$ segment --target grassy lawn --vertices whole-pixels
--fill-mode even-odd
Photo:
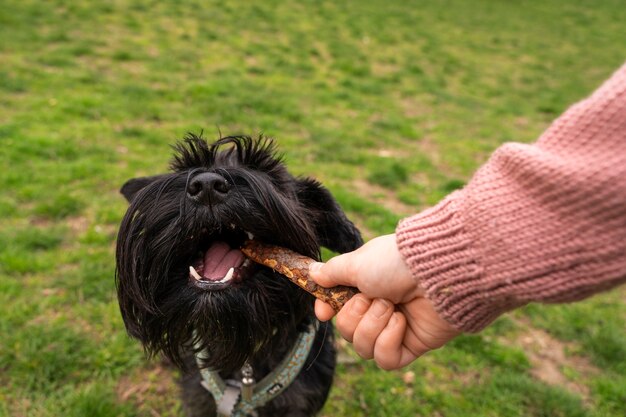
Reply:
[[[0,20],[0,416],[178,416],[174,373],[157,362],[147,362],[138,343],[126,337],[114,294],[114,245],[117,227],[126,205],[117,190],[130,177],[163,172],[170,157],[169,145],[188,131],[203,132],[209,138],[222,134],[264,134],[275,137],[293,173],[318,177],[334,194],[367,238],[393,231],[398,219],[431,205],[464,184],[497,146],[506,141],[533,141],[567,106],[589,94],[626,59],[626,10],[623,0],[447,1],[172,1],[2,0]],[[622,288],[575,305],[549,306],[533,305],[499,319],[487,332],[459,337],[452,344],[397,372],[385,372],[359,359],[342,343],[342,363],[323,416],[621,416],[626,415],[626,289]]]

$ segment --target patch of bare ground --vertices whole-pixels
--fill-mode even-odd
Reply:
[[[178,402],[179,394],[177,385],[172,370],[162,363],[154,363],[138,369],[129,375],[122,377],[119,381],[116,388],[117,397],[120,402],[129,402],[135,404],[141,413],[156,417],[164,415],[165,410],[172,410]]]
[[[406,151],[403,149],[384,148],[380,148],[376,150],[375,154],[380,157],[385,158],[394,158],[399,159],[406,155]]]
[[[590,402],[590,396],[589,387],[582,382],[589,377],[601,372],[592,364],[588,358],[567,353],[575,350],[575,343],[558,340],[545,331],[535,328],[524,322],[518,321],[523,330],[514,340],[499,340],[504,344],[522,347],[532,366],[530,373],[539,380],[549,385],[558,386],[580,396],[585,404]],[[572,369],[577,377],[569,377],[564,373],[564,369]]]
[[[397,74],[402,68],[396,64],[387,62],[375,61],[372,64],[371,69],[374,76],[381,77],[385,77],[391,75]]]
[[[393,191],[378,185],[372,184],[363,179],[355,179],[352,183],[352,185],[358,194],[363,196],[368,200],[380,205],[395,214],[402,215],[407,215],[412,214],[415,210],[415,208],[401,202],[398,199]]]
[[[88,232],[91,226],[92,222],[87,216],[77,216],[66,219],[66,223],[72,233],[72,236],[76,238],[81,236]],[[106,224],[95,224],[93,227],[93,231],[98,234],[103,235],[114,236],[117,231],[117,225]]]
[[[89,226],[89,220],[84,216],[78,216],[72,217],[67,219],[66,222],[73,234],[77,236],[81,235],[86,232]]]
[[[419,153],[427,155],[432,163],[442,169],[446,168],[444,172],[448,172],[450,171],[449,167],[444,167],[442,164],[441,150],[438,144],[436,144],[432,137],[426,136],[422,136],[416,143],[416,147]]]
[[[35,317],[27,322],[25,326],[49,326],[57,322],[69,322],[71,328],[78,330],[85,333],[94,340],[103,342],[106,336],[97,331],[89,321],[75,314],[72,314],[72,310],[68,307],[64,307],[59,309],[48,310],[44,313]],[[62,294],[66,291],[62,289],[46,288],[41,291],[41,293],[44,297],[58,294]]]
[[[85,232],[89,225],[89,220],[84,216],[75,216],[65,219],[64,221],[69,228],[75,235],[79,235]],[[34,217],[29,220],[30,225],[41,228],[46,228],[52,226],[57,223],[53,220],[45,217]]]
[[[411,96],[412,97],[398,97],[396,100],[402,110],[404,115],[409,118],[422,118],[432,113],[432,107],[428,106],[425,100],[420,100],[419,98]]]
[[[33,405],[31,400],[27,398],[7,398],[6,406],[9,410],[11,416],[16,417],[25,417],[29,416],[32,411]]]

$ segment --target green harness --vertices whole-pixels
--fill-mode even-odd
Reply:
[[[204,368],[200,369],[202,377],[201,385],[214,397],[217,407],[218,416],[231,417],[244,417],[256,415],[255,409],[266,404],[286,389],[294,380],[301,370],[308,356],[316,334],[317,326],[317,321],[300,334],[294,346],[287,356],[283,359],[277,368],[266,376],[257,384],[253,377],[253,370],[249,363],[245,364],[241,371],[243,376],[241,381],[233,380],[223,380],[218,372]],[[208,358],[208,352],[204,350],[196,354],[196,361],[200,367],[204,358]]]

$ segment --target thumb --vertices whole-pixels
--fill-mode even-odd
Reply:
[[[355,260],[352,252],[350,253],[342,254],[330,259],[327,263],[314,263],[309,266],[309,272],[312,279],[318,284],[324,287],[333,287],[339,285],[344,285],[356,287],[356,274],[352,271],[354,271]]]

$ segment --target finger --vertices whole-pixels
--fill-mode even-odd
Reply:
[[[459,334],[459,331],[453,328],[439,316],[428,299],[421,298],[412,302],[411,305],[402,305],[400,309],[407,319],[407,330],[404,345],[406,346],[418,356],[424,354],[425,352],[439,348]]]
[[[409,330],[406,317],[400,312],[394,312],[388,324],[378,337],[374,349],[374,359],[378,366],[386,370],[390,370],[399,369],[411,363],[425,352],[424,350],[418,352],[414,352],[405,345],[407,334]]]
[[[343,338],[349,342],[353,342],[353,336],[356,329],[364,315],[368,310],[372,301],[361,294],[357,294],[347,302],[337,315],[336,324],[337,329]]]
[[[406,318],[401,312],[394,312],[391,317],[386,327],[382,330],[375,343],[374,348],[374,359],[378,366],[386,370],[397,369],[403,356],[403,349],[404,351],[403,341],[406,331]]]
[[[400,351],[399,356],[395,365],[385,364],[380,363],[376,360],[377,365],[382,369],[387,370],[395,370],[400,369],[408,365],[418,359],[421,355],[417,355],[405,346],[402,346]]]
[[[328,321],[335,316],[335,312],[333,308],[328,304],[316,298],[315,303],[315,313],[318,319],[323,322]]]
[[[310,277],[318,284],[324,287],[331,287],[339,285],[346,285],[356,287],[356,275],[354,272],[354,268],[357,263],[351,253],[340,255],[330,259],[327,263],[314,263],[310,265],[309,270]]]
[[[353,344],[356,352],[365,359],[372,359],[374,355],[374,347],[377,338],[387,325],[394,311],[394,307],[392,303],[383,299],[375,299],[358,324],[353,336]]]

